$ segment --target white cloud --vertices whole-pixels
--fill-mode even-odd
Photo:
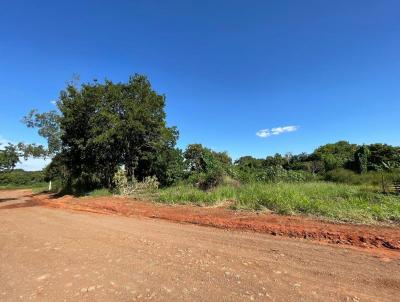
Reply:
[[[270,129],[262,129],[258,131],[257,131],[256,135],[261,138],[266,138],[273,135],[279,135],[283,133],[292,132],[297,131],[299,128],[299,126],[285,126],[281,127],[277,127]]]
[[[257,131],[256,135],[262,138],[265,138],[271,136],[271,133],[269,129],[262,129],[258,131]]]

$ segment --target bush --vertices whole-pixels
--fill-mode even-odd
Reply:
[[[358,174],[352,171],[345,169],[337,169],[327,172],[325,175],[325,180],[334,182],[350,184],[359,185],[369,185],[382,188],[382,184],[385,187],[394,181],[400,181],[400,170],[394,170],[386,172],[381,172],[373,171],[361,174]]]
[[[208,190],[217,186],[223,182],[223,178],[225,174],[224,168],[222,164],[212,153],[205,149],[202,154],[201,161],[201,167],[198,171],[194,171],[189,177],[189,182],[195,186],[203,190]]]
[[[118,169],[118,170],[114,175],[113,179],[117,193],[121,195],[129,195],[132,191],[132,187],[129,183],[125,172],[123,169]]]
[[[159,185],[159,183],[156,176],[146,176],[143,181],[139,182],[135,182],[135,191],[138,192],[154,192],[158,189]]]
[[[126,196],[131,195],[138,193],[143,193],[148,192],[146,193],[154,192],[158,189],[159,183],[155,176],[151,176],[145,177],[143,181],[141,182],[136,181],[134,178],[132,182],[128,181],[125,171],[122,169],[118,169],[114,176],[113,180],[118,194]]]

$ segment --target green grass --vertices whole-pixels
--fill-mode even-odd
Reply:
[[[12,184],[1,185],[0,183],[0,190],[4,190],[21,189],[35,189],[33,190],[39,189],[43,189],[48,188],[48,183],[44,182],[38,182],[40,183],[28,184]]]
[[[48,191],[48,183],[42,182],[44,183],[38,183],[27,185],[18,185],[14,184],[0,185],[0,190],[26,189],[31,189],[34,194],[42,193]],[[98,189],[81,194],[77,195],[78,197],[87,196],[93,197],[106,196],[111,196],[112,192],[105,188],[101,188],[103,189]],[[52,187],[52,192],[55,193],[59,192],[61,189],[61,184],[57,183],[58,182],[53,182]]]
[[[101,189],[97,189],[89,192],[84,195],[87,196],[94,197],[107,196],[111,196],[112,194],[113,193],[109,190],[105,188]]]
[[[311,182],[307,183],[252,183],[239,186],[230,184],[220,186],[209,191],[203,191],[188,185],[181,185],[158,190],[157,194],[152,194],[151,198],[159,202],[175,204],[185,204],[189,203],[204,206],[211,206],[228,200],[232,202],[232,208],[243,210],[254,210],[258,211],[267,209],[279,214],[294,215],[304,215],[313,216],[333,221],[371,224],[382,223],[389,223],[400,224],[400,196],[381,194],[372,186],[362,186],[322,182]],[[47,190],[48,183],[38,183],[30,186],[0,186],[1,189],[31,188],[35,194]],[[84,196],[109,196],[113,193],[106,189],[99,189],[84,194]],[[57,190],[55,183],[52,189]]]
[[[0,190],[5,190],[24,189],[31,189],[34,194],[42,193],[48,191],[48,186],[50,185],[46,182],[35,182],[37,183],[27,184],[13,184],[1,185],[0,183]],[[58,182],[53,182],[52,185],[52,192],[55,193],[59,191],[62,185]]]
[[[206,191],[200,190],[192,186],[186,185],[178,185],[180,186],[171,187],[163,189],[160,189],[156,200],[166,203],[172,203],[181,204],[192,203],[200,205],[210,205],[227,200],[233,199],[237,194],[236,188],[232,186],[220,186],[210,191]]]
[[[239,187],[227,186],[221,186],[207,192],[188,186],[179,186],[159,190],[158,201],[169,203],[192,203],[202,205],[210,205],[227,200],[235,200],[232,207],[236,209],[257,210],[269,209],[279,214],[296,215],[309,215],[335,221],[372,224],[377,223],[400,223],[400,196],[387,195],[376,192],[370,187],[320,182],[312,182],[310,183],[278,183],[274,184],[256,183],[244,185]]]

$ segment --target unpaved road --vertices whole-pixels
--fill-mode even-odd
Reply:
[[[232,231],[146,218],[133,218],[95,214],[48,208],[31,204],[28,191],[0,191],[0,301],[140,301],[144,300],[165,301],[399,301],[400,291],[400,260],[395,258],[385,260],[365,252],[333,246],[320,245],[305,240],[291,239],[249,232]]]
[[[131,217],[144,217],[161,219],[176,222],[193,224],[233,230],[243,230],[293,238],[301,238],[325,243],[343,245],[358,248],[367,249],[375,253],[392,255],[398,258],[400,254],[400,225],[389,226],[344,224],[340,224],[303,216],[286,216],[269,213],[246,211],[234,211],[229,208],[229,202],[211,207],[202,207],[190,205],[169,205],[148,201],[111,196],[78,198],[67,195],[61,197],[50,194],[38,194],[33,196],[29,204],[56,208],[110,215],[117,215]]]

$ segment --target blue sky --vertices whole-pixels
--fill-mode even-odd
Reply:
[[[179,147],[183,148],[190,143],[200,143],[219,151],[227,150],[234,158],[244,155],[262,157],[276,153],[311,151],[319,145],[340,140],[348,140],[355,143],[383,142],[399,146],[400,82],[400,1],[323,1],[144,1],[0,1],[0,141],[42,142],[35,132],[20,123],[21,117],[31,109],[47,110],[55,108],[51,103],[74,74],[79,74],[82,81],[107,78],[117,81],[124,81],[135,72],[147,74],[157,92],[166,94],[168,123],[180,129]]]

